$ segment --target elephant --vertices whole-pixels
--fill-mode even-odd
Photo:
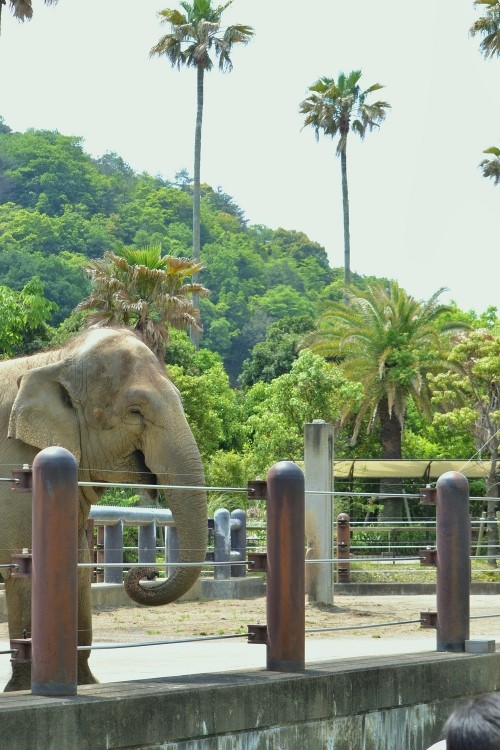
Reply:
[[[180,546],[179,562],[193,565],[174,568],[169,577],[156,584],[141,585],[141,577],[154,577],[154,571],[142,571],[127,588],[137,603],[156,606],[176,600],[191,587],[200,574],[207,547],[207,506],[202,459],[184,412],[179,392],[168,377],[164,367],[135,333],[123,328],[93,328],[79,334],[62,348],[0,362],[0,465],[2,474],[32,463],[38,451],[51,446],[60,446],[70,451],[76,459],[79,481],[166,484],[175,486],[166,495],[176,524]],[[3,481],[0,485],[0,563],[9,565],[12,553],[31,548],[31,493],[16,493]],[[2,568],[6,596],[10,639],[21,638],[31,634],[31,588],[29,579],[12,576],[10,569]],[[92,646],[91,606],[91,576],[88,566],[78,570],[78,642],[80,646]],[[106,488],[78,485],[79,560],[88,561],[86,523],[91,505],[99,500]],[[5,690],[29,690],[31,683],[31,665],[13,660],[11,677]],[[88,665],[90,650],[78,650],[78,685],[97,682]]]

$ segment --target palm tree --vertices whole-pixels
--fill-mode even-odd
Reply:
[[[487,58],[492,58],[500,55],[500,0],[475,0],[474,6],[486,6],[485,11],[485,15],[476,20],[470,29],[471,36],[479,35],[483,37],[479,47],[482,54]]]
[[[484,178],[493,178],[495,186],[500,183],[500,149],[496,147],[490,147],[482,152],[493,156],[493,158],[483,160],[479,165],[482,169]]]
[[[33,14],[32,4],[32,0],[9,0],[9,5],[14,17],[21,21],[32,19],[31,18]],[[1,23],[1,18],[2,6],[6,4],[6,0],[0,0],[0,25]],[[56,4],[59,0],[43,0],[47,5],[52,4]]]
[[[384,87],[380,84],[374,84],[363,92],[359,84],[361,70],[355,70],[348,74],[340,73],[337,80],[325,77],[319,78],[309,89],[310,95],[300,103],[300,113],[306,115],[303,126],[312,125],[318,140],[320,132],[334,139],[338,135],[337,153],[341,161],[344,238],[344,281],[347,286],[351,281],[350,256],[349,206],[347,176],[347,139],[350,129],[364,139],[367,130],[372,130],[380,125],[385,118],[387,109],[391,106],[386,102],[380,101],[370,104],[366,101],[370,94]]]
[[[431,417],[431,394],[426,375],[447,366],[442,352],[445,332],[464,328],[454,322],[450,314],[451,308],[438,303],[438,298],[444,290],[440,289],[426,302],[418,302],[392,281],[388,288],[378,281],[361,291],[351,288],[347,290],[348,304],[335,301],[320,319],[317,330],[306,336],[302,344],[325,356],[338,358],[346,375],[364,386],[364,399],[356,418],[352,443],[355,444],[363,419],[368,416],[368,432],[380,425],[381,459],[400,459],[402,455],[402,433],[408,398],[412,399],[420,410]],[[388,498],[384,504],[383,516],[389,518],[401,517],[401,502],[395,498]],[[382,493],[401,493],[402,479],[381,479],[380,488]]]
[[[194,306],[191,300],[192,295],[207,296],[208,290],[200,284],[187,281],[204,267],[190,259],[161,255],[161,246],[155,245],[139,249],[124,249],[117,253],[107,252],[103,258],[89,261],[85,269],[92,281],[92,293],[76,307],[76,311],[90,311],[86,318],[86,325],[103,326],[124,325],[136,331],[163,363],[169,327],[180,329],[200,327],[198,308]]]
[[[201,145],[204,91],[204,74],[212,69],[214,64],[212,57],[218,58],[218,65],[221,72],[230,71],[233,67],[230,54],[234,44],[247,44],[255,34],[251,26],[243,25],[221,26],[223,13],[231,5],[233,0],[216,7],[212,6],[212,0],[193,0],[192,4],[186,1],[180,2],[184,13],[176,9],[165,9],[159,12],[161,21],[170,25],[169,33],[165,34],[151,50],[150,55],[165,55],[173,67],[181,68],[181,66],[194,67],[197,73],[197,102],[194,155],[193,204],[193,258],[197,263],[200,258],[200,195]]]

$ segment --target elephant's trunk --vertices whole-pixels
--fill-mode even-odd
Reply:
[[[202,490],[174,490],[168,497],[168,503],[173,515],[178,534],[180,550],[179,563],[200,563],[186,567],[177,567],[173,569],[168,578],[156,585],[142,585],[140,580],[146,578],[152,581],[159,573],[153,568],[132,568],[125,577],[125,589],[130,598],[140,604],[152,606],[160,606],[176,600],[189,590],[199,577],[206,554],[208,532],[207,519],[206,492]],[[184,470],[176,466],[178,478],[182,477],[182,484],[190,486],[203,486],[204,482],[201,461],[198,456],[194,462],[196,469],[187,471],[184,462]],[[163,476],[157,474],[159,483],[168,483]]]

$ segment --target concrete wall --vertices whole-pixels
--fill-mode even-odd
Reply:
[[[14,750],[403,750],[422,750],[438,739],[441,726],[453,708],[466,698],[500,688],[500,654],[446,654],[434,653],[323,663],[300,674],[290,674],[255,671],[194,676],[80,687],[77,696],[63,699],[50,699],[21,693],[0,695],[0,746]]]

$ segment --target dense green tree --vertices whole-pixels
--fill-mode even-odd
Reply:
[[[63,252],[59,255],[51,255],[45,258],[42,253],[37,252],[30,254],[23,252],[19,247],[12,250],[6,250],[0,249],[0,279],[2,283],[18,291],[35,276],[39,277],[43,283],[45,296],[55,305],[50,320],[51,325],[58,325],[68,316],[76,305],[88,294],[90,285],[83,272],[83,265],[86,261],[85,257]]]
[[[209,292],[202,285],[188,281],[202,266],[189,259],[162,255],[160,245],[136,249],[122,249],[119,255],[108,251],[102,259],[91,261],[86,265],[86,270],[92,281],[91,295],[77,306],[77,311],[89,311],[86,320],[87,326],[96,325],[101,326],[124,325],[136,331],[161,361],[165,359],[165,344],[168,339],[169,327],[181,329],[199,327],[199,312],[192,302],[192,294],[205,295]]]
[[[246,391],[244,405],[246,415],[245,424],[247,439],[245,453],[251,458],[251,468],[254,476],[265,476],[269,468],[276,462],[284,459],[301,460],[303,456],[303,442],[304,424],[319,418],[338,425],[350,407],[354,412],[359,406],[362,394],[362,387],[345,377],[339,367],[327,362],[321,357],[309,351],[303,351],[293,363],[290,371],[267,383],[259,381]],[[336,450],[341,450],[342,438],[338,435]]]
[[[460,434],[466,432],[475,437],[477,456],[487,455],[492,462],[491,472],[487,484],[487,495],[499,496],[499,468],[497,464],[500,457],[500,384],[498,376],[500,369],[500,323],[495,330],[479,329],[460,336],[447,357],[452,369],[434,375],[431,379],[433,390],[433,401],[443,412],[434,414],[434,422],[438,425],[446,425]]]
[[[449,355],[449,361],[453,368],[451,372],[443,372],[432,378],[433,400],[444,412],[434,415],[434,421],[438,427],[446,427],[450,432],[460,435],[468,434],[474,437],[476,451],[469,454],[478,457],[487,456],[491,462],[489,471],[486,477],[486,496],[497,499],[486,501],[487,516],[490,523],[487,528],[487,535],[492,548],[496,543],[496,513],[500,479],[500,382],[498,377],[500,370],[500,324],[494,330],[480,329],[461,336]],[[491,565],[495,565],[496,561],[490,560]]]
[[[471,36],[478,36],[482,37],[479,48],[482,54],[487,58],[495,57],[500,55],[500,0],[475,0],[474,5],[484,9],[484,15],[477,19],[471,27],[470,32]]]
[[[54,304],[44,297],[43,285],[39,279],[34,277],[18,292],[4,286],[0,286],[0,357],[26,352],[30,352],[33,338],[37,336],[47,339],[45,325],[55,308]]]
[[[444,317],[450,308],[437,302],[442,290],[438,290],[427,302],[418,302],[392,281],[388,289],[382,284],[370,284],[366,291],[348,290],[348,305],[341,302],[333,303],[319,320],[317,330],[306,336],[303,343],[319,354],[336,359],[345,375],[362,384],[364,389],[364,398],[357,415],[353,440],[355,441],[364,417],[369,416],[368,429],[372,430],[377,422],[380,429],[381,459],[402,459],[402,433],[408,400],[412,399],[422,412],[432,418],[431,393],[426,375],[447,367],[443,347],[448,341],[444,334],[463,327],[450,317]],[[383,506],[386,517],[400,517],[402,504],[396,499],[387,499]],[[401,480],[381,480],[381,493],[400,493],[402,485]]]
[[[252,349],[250,357],[243,362],[242,370],[238,380],[239,384],[244,387],[249,387],[259,381],[270,382],[276,378],[290,371],[293,363],[298,358],[298,344],[305,333],[313,328],[313,318],[307,315],[295,317],[285,317],[271,324],[266,333],[265,341],[257,343]]]
[[[205,462],[209,462],[215,452],[221,450],[241,450],[243,438],[241,412],[237,392],[230,387],[229,381],[220,358],[216,353],[203,349],[192,352],[193,345],[190,343],[191,353],[188,359],[180,366],[169,361],[168,366],[169,375],[181,393],[186,415]]]
[[[51,215],[58,215],[62,213],[65,205],[82,206],[90,213],[102,211],[106,188],[106,179],[94,165],[90,156],[84,153],[81,138],[73,136],[65,136],[53,131],[29,130],[25,133],[0,133],[0,167],[4,174],[0,187],[0,203],[11,201],[26,208],[36,208],[42,212]]]
[[[361,70],[355,70],[348,74],[340,73],[337,79],[322,77],[309,87],[309,96],[300,104],[300,112],[305,115],[304,125],[313,127],[317,140],[320,133],[332,138],[339,136],[337,151],[341,161],[344,237],[344,284],[351,284],[351,264],[348,185],[347,180],[347,140],[349,132],[353,131],[363,139],[367,131],[380,126],[390,105],[382,100],[370,104],[367,100],[370,94],[384,87],[380,84],[375,84],[363,91],[360,86]]]
[[[247,44],[255,33],[250,26],[240,24],[222,27],[223,12],[232,4],[232,0],[220,6],[212,6],[212,0],[193,0],[192,4],[186,1],[180,3],[183,12],[177,9],[165,9],[159,12],[162,23],[169,24],[169,32],[163,36],[151,50],[152,55],[166,56],[172,66],[179,69],[183,66],[196,68],[197,78],[197,102],[194,155],[193,204],[193,258],[197,263],[200,258],[201,147],[204,89],[204,74],[213,68],[215,56],[221,71],[229,71],[233,68],[230,56],[233,46],[237,44]]]

